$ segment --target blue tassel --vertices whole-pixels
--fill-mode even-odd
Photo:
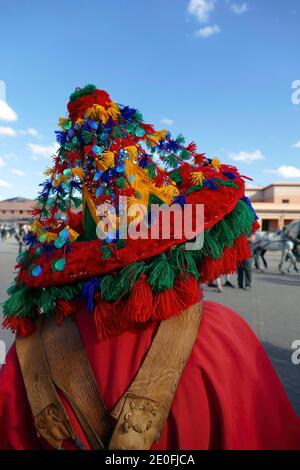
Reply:
[[[29,233],[23,237],[23,242],[26,246],[33,247],[37,244],[37,240],[35,235],[33,233]]]
[[[96,277],[93,277],[90,279],[84,284],[82,292],[82,296],[85,300],[86,301],[88,310],[91,312],[94,310],[95,306],[94,297],[95,291],[99,290],[100,289],[101,279]]]
[[[182,208],[186,203],[186,199],[185,195],[178,195],[173,198],[173,202],[171,203],[175,204],[179,204]]]
[[[62,146],[64,146],[66,144],[67,138],[67,133],[63,131],[55,131],[56,137],[57,142]]]
[[[121,110],[121,114],[124,120],[131,120],[134,116],[137,111],[136,109],[126,106],[122,109]]]
[[[80,193],[82,186],[82,185],[80,181],[76,180],[71,180],[69,184],[70,188],[70,189],[74,190],[72,189],[79,191]]]
[[[237,175],[235,173],[231,172],[229,172],[223,171],[223,175],[227,177],[228,179],[233,180],[237,178]]]
[[[252,211],[254,215],[255,220],[259,220],[259,218],[254,209],[249,198],[246,196],[245,195],[242,199]]]
[[[205,187],[212,190],[217,190],[218,188],[218,187],[212,180],[208,179],[209,180],[205,180],[203,184],[203,187]]]
[[[173,140],[169,140],[167,143],[166,147],[169,152],[171,153],[175,153],[180,149],[180,145],[175,141]]]
[[[140,167],[144,169],[148,167],[149,162],[149,158],[148,155],[145,155],[139,159],[138,164]]]

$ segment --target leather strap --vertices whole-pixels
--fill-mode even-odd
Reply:
[[[16,336],[16,350],[29,402],[32,412],[38,436],[42,436],[50,445],[56,449],[60,449],[64,440],[70,438],[75,439],[75,435],[70,424],[69,419],[59,398],[51,378],[51,373],[45,356],[41,338],[41,333],[42,323],[38,322],[36,331],[29,337]]]
[[[88,441],[94,450],[103,448],[109,441],[112,431],[111,418],[106,411],[82,343],[77,326],[74,320],[67,316],[58,328],[54,318],[50,317],[48,319],[39,321],[36,332],[28,337],[16,337],[16,343],[17,353],[29,401],[33,415],[38,435],[43,437],[51,446],[57,449],[62,448],[63,441],[71,437],[79,447],[83,447],[71,427],[67,414],[60,400],[55,387],[61,390],[69,402],[87,436]]]
[[[44,346],[46,358],[50,368],[53,382],[59,390],[60,389],[68,400],[87,435],[89,442],[93,449],[101,449],[107,445],[112,432],[112,421],[105,407],[97,385],[76,324],[72,317],[65,318],[61,325],[58,327],[53,317],[49,317],[44,323],[42,334],[42,339]]]
[[[164,424],[168,416],[170,409],[181,375],[192,350],[195,341],[197,337],[202,314],[201,304],[196,304],[184,312],[178,317],[174,317],[161,323],[157,333],[143,363],[130,387],[117,404],[112,413],[117,422],[109,447],[111,449],[145,450],[149,449],[154,441],[158,441]]]

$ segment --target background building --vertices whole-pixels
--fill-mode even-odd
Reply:
[[[300,183],[274,183],[264,187],[250,187],[246,189],[246,194],[250,199],[259,217],[262,230],[269,231],[275,231],[294,220],[300,220]]]
[[[0,225],[4,223],[14,224],[18,224],[29,223],[31,220],[31,214],[34,202],[34,201],[29,199],[23,198],[14,198],[0,201]]]

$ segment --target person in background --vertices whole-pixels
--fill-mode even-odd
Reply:
[[[250,290],[252,287],[252,257],[250,257],[242,262],[242,263],[238,265],[237,271],[238,275],[238,285],[240,289]],[[252,248],[255,237],[254,235],[250,235],[247,239],[249,243],[249,246],[252,254]]]

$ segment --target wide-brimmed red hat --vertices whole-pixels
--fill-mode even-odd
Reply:
[[[19,272],[15,284],[9,291],[10,297],[4,305],[5,325],[27,335],[33,330],[36,319],[43,315],[56,314],[58,321],[78,308],[78,301],[86,300],[88,309],[94,312],[98,332],[101,339],[118,332],[134,323],[165,319],[178,314],[200,299],[198,280],[210,281],[220,275],[235,272],[237,263],[250,256],[246,237],[255,227],[255,214],[248,199],[244,197],[244,180],[235,167],[221,164],[218,158],[208,158],[197,150],[194,142],[186,144],[182,135],[173,138],[167,130],[155,130],[153,126],[144,122],[143,117],[138,110],[113,102],[105,91],[98,90],[91,84],[72,93],[68,106],[68,117],[59,119],[61,130],[56,132],[59,148],[53,159],[53,166],[46,171],[47,178],[38,197],[33,211],[34,221],[29,235],[24,240],[29,248],[18,259]],[[174,218],[190,207],[189,218],[179,236]],[[169,233],[167,237],[159,225],[169,209],[174,213],[169,220]],[[204,209],[202,223],[196,223],[198,210],[202,205]],[[202,234],[202,244],[185,245]],[[159,215],[153,218],[152,209],[155,205]],[[132,227],[135,237],[129,235],[128,227]]]

